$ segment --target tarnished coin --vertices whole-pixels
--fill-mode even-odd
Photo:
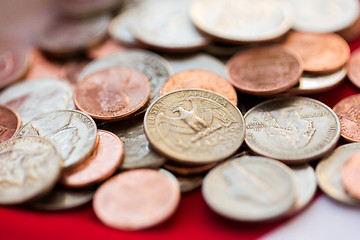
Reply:
[[[295,200],[296,193],[294,176],[291,170],[284,164],[267,158],[250,156],[245,156],[224,163],[215,168],[207,174],[203,182],[202,189],[203,196],[207,204],[217,213],[223,216],[236,220],[253,222],[277,218],[285,214],[292,206]]]
[[[360,150],[353,155],[345,162],[341,171],[342,181],[342,183],[347,193],[348,193],[352,196],[360,200],[360,190],[359,186],[360,174]]]
[[[358,50],[357,50],[352,53],[350,58],[347,64],[348,73],[347,74],[350,81],[358,88],[360,88],[360,49]]]
[[[283,43],[283,45],[293,50],[299,54],[303,62],[304,71],[317,72],[325,72],[334,71],[342,67],[348,60],[350,56],[350,48],[346,41],[338,35],[334,33],[321,34],[302,32],[296,32],[294,31],[289,33],[286,39]]]
[[[333,111],[335,112],[339,119],[341,127],[341,136],[347,140],[351,142],[360,142],[360,122],[359,124],[360,118],[359,114],[360,106],[360,94],[356,94],[343,99],[334,106]]]
[[[35,49],[33,52],[33,58],[32,63],[29,69],[24,78],[27,80],[31,80],[43,78],[58,78],[59,76],[61,65],[60,63],[49,60],[39,49]]]
[[[77,84],[73,97],[76,107],[82,111],[85,112],[95,119],[98,119],[104,121],[116,121],[124,118],[132,114],[145,105],[150,96],[150,84],[148,78],[140,72],[129,68],[119,67],[114,67],[99,71],[90,75]]]
[[[245,132],[243,116],[236,106],[223,96],[207,90],[194,90],[189,89],[174,91],[160,97],[149,107],[145,115],[144,122],[144,127],[145,133],[151,145],[158,151],[169,158],[182,163],[194,164],[198,165],[215,162],[225,159],[235,153],[237,149],[241,146]]]
[[[316,172],[318,183],[320,187],[327,195],[336,200],[343,203],[351,205],[355,205],[360,206],[360,201],[355,198],[350,196],[345,190],[342,184],[341,179],[341,171],[346,161],[354,154],[360,150],[360,143],[351,143],[339,147],[320,161],[316,168]]]
[[[156,170],[146,169],[140,169],[123,172],[117,175],[106,182],[95,192],[93,203],[93,207],[96,215],[104,224],[114,228],[125,230],[138,230],[154,226],[168,219],[175,211],[178,205],[180,198],[180,189],[178,184],[172,179],[166,175]]]
[[[162,166],[166,169],[178,175],[183,176],[188,176],[192,175],[201,174],[215,167],[219,163],[212,163],[200,165],[192,166],[194,165],[184,165],[178,164],[168,161]]]
[[[165,163],[166,159],[162,156],[158,155],[155,151],[152,150],[146,137],[144,132],[143,123],[143,118],[138,118],[130,121],[124,121],[113,123],[106,124],[103,128],[104,129],[114,133],[123,141],[125,154],[123,162],[120,166],[120,169],[147,168],[157,168],[161,166]]]
[[[119,7],[124,1],[122,0],[85,0],[87,1],[81,0],[58,0],[55,2],[58,7],[63,15],[66,15],[73,18],[80,18],[87,17],[98,14],[103,12],[110,11]]]
[[[109,56],[126,50],[126,48],[125,47],[120,45],[113,40],[111,39],[107,39],[107,40],[103,42],[103,43],[91,48],[87,51],[87,55],[92,59],[96,59],[108,57]]]
[[[204,32],[220,40],[236,43],[266,41],[274,39],[286,33],[292,26],[293,22],[289,11],[284,4],[280,4],[276,1],[262,0],[249,1],[243,0],[225,0],[221,1],[213,0],[195,0],[192,4],[190,12],[191,17],[195,25]]]
[[[38,46],[43,50],[57,56],[70,55],[91,47],[101,42],[106,37],[107,31],[107,27],[110,21],[110,15],[101,15],[91,18],[77,20],[66,18],[58,18],[53,20],[40,34],[38,40]]]
[[[124,150],[122,141],[114,134],[110,132],[102,130],[98,130],[99,141],[98,142],[96,148],[92,154],[88,159],[78,166],[69,170],[65,170],[63,174],[61,179],[61,183],[69,187],[76,187],[76,188],[89,186],[103,181],[108,178],[114,173],[121,163],[123,159],[124,155]]]
[[[73,59],[65,62],[61,67],[59,73],[59,78],[67,80],[69,83],[75,86],[77,83],[78,78],[80,73],[89,62],[91,60],[89,60],[85,58],[76,58],[78,59]]]
[[[238,90],[248,94],[263,96],[275,94],[286,90],[297,84],[303,70],[300,58],[294,53],[278,45],[271,46],[265,46],[248,49],[240,52],[231,58],[227,63],[227,73],[231,82]]]
[[[19,129],[21,125],[21,121],[19,115],[13,109],[9,107],[4,105],[0,105],[0,143],[1,143],[15,136],[16,133]]]
[[[51,141],[58,149],[64,161],[64,165],[66,168],[73,167],[89,157],[96,146],[97,132],[96,124],[91,117],[79,111],[73,110],[62,110],[43,114],[33,119],[21,128],[15,137],[32,136],[41,136]]]
[[[287,98],[279,98],[266,101],[252,108],[245,114],[246,128],[246,133],[245,142],[252,151],[260,155],[280,160],[289,164],[304,162],[321,157],[333,148],[334,148],[340,136],[340,124],[338,118],[332,110],[324,104],[314,99],[303,97],[289,97]]]
[[[202,70],[198,69],[194,70],[189,70],[177,73],[173,75],[166,81],[161,90],[160,95],[163,95],[172,91],[182,89],[195,89],[193,88],[209,90],[217,93],[225,97],[231,101],[235,105],[237,105],[237,94],[234,88],[227,80],[216,74],[210,71]]]
[[[335,32],[343,29],[351,25],[357,18],[359,14],[359,4],[357,0],[300,0],[302,1],[295,0],[287,1],[292,7],[295,22],[294,29],[301,31],[308,32],[322,33],[329,32]]]
[[[136,21],[133,21],[131,27],[133,33],[136,40],[155,49],[170,52],[177,52],[192,51],[200,49],[209,44],[210,39],[200,34],[193,25],[188,14],[188,9],[192,1],[188,0],[179,1],[175,0],[169,0],[165,1],[159,0],[149,0],[136,9],[135,10]]]
[[[130,28],[131,24],[133,21],[137,21],[136,17],[139,17],[136,15],[136,9],[132,8],[133,9],[126,9],[113,19],[109,25],[109,35],[114,39],[122,43],[123,44],[130,46],[138,46],[139,42],[135,39],[132,33]]]
[[[72,98],[73,98],[73,87],[69,83],[56,79],[39,79],[31,81],[20,82],[6,89],[0,93],[0,103],[11,107],[19,113],[22,123],[26,123],[35,117],[41,114],[57,110],[70,110],[75,108]]]
[[[43,138],[30,136],[31,137],[26,137],[11,139],[0,144],[0,204],[19,204],[38,197],[51,189],[58,179],[62,165],[62,158],[54,145],[49,141]]]

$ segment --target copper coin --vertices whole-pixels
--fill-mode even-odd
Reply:
[[[4,105],[0,105],[0,143],[1,143],[15,136],[16,133],[20,127],[21,123],[20,117],[19,116],[14,110],[9,107]]]
[[[286,90],[297,84],[303,70],[300,58],[294,53],[278,45],[277,45],[252,48],[240,52],[227,62],[227,71],[230,81],[238,90],[248,94],[263,96],[275,94]]]
[[[343,99],[334,106],[333,111],[335,112],[339,119],[341,127],[341,136],[347,140],[351,142],[360,142],[360,114],[359,116],[360,108],[360,94],[356,94]]]
[[[176,90],[190,88],[195,88],[209,90],[217,93],[227,98],[235,105],[237,105],[237,94],[234,88],[227,80],[216,74],[210,71],[202,70],[190,70],[186,71],[180,72],[172,76],[166,81],[161,90],[160,95],[163,95],[169,92]]]
[[[283,45],[297,52],[300,56],[303,62],[304,71],[317,72],[326,72],[333,71],[341,67],[346,63],[350,56],[350,50],[349,46],[345,40],[338,35],[334,33],[321,34],[302,32],[298,32],[294,31],[289,33]]]
[[[122,4],[123,0],[85,0],[87,1],[81,0],[58,0],[54,2],[60,10],[63,15],[66,15],[70,17],[78,18],[91,16],[100,13],[104,12],[109,11],[118,7]]]
[[[104,42],[103,43],[88,50],[87,55],[92,59],[97,59],[106,57],[113,54],[118,53],[127,49],[124,47],[117,43],[114,40],[110,39],[109,39]]]
[[[138,230],[151,227],[164,221],[170,217],[175,211],[178,205],[180,198],[180,190],[179,186],[173,179],[157,170],[143,169],[138,169],[120,173],[103,184],[95,193],[93,201],[93,206],[96,216],[105,224],[114,228],[126,230]]]
[[[360,49],[352,53],[350,58],[347,64],[348,73],[347,74],[349,79],[356,87],[360,88]]]
[[[62,177],[61,182],[65,185],[69,187],[84,187],[89,186],[102,181],[110,177],[116,170],[120,164],[123,159],[124,155],[124,149],[122,141],[114,134],[110,132],[102,130],[98,130],[99,141],[96,148],[91,156],[85,162],[78,166],[74,168],[65,171]]]
[[[176,174],[184,176],[192,175],[196,174],[200,174],[205,172],[213,168],[218,165],[218,163],[202,164],[204,165],[195,166],[191,166],[178,164],[171,162],[167,161],[169,162],[165,163],[163,167],[168,170]]]
[[[360,184],[359,186],[360,178],[360,152],[357,152],[351,156],[345,163],[342,168],[341,173],[341,177],[342,183],[346,191],[352,196],[358,199],[360,199]]]
[[[150,96],[150,84],[148,79],[144,74],[132,69],[120,67],[112,67],[92,74],[80,82],[77,86],[74,93],[74,101],[77,108],[85,112],[95,119],[106,121],[114,121],[119,120],[135,112],[143,106],[148,100]]]
[[[359,15],[355,22],[350,26],[345,29],[342,30],[337,33],[348,42],[356,40],[360,35],[360,13]]]
[[[68,81],[70,84],[75,85],[77,84],[78,78],[81,72],[89,62],[91,60],[89,60],[85,58],[82,58],[78,59],[73,59],[64,63],[61,67],[59,73],[59,77]]]
[[[42,54],[40,50],[37,49],[33,51],[33,60],[28,72],[25,76],[25,79],[29,79],[48,78],[58,78],[59,76],[60,69],[61,65],[60,63],[49,60],[47,57]]]

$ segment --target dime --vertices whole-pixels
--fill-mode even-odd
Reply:
[[[49,191],[56,182],[60,174],[62,163],[62,159],[55,146],[48,140],[38,137],[34,137],[27,137],[11,139],[0,144],[0,204],[19,204],[35,198]]]
[[[49,60],[46,56],[43,55],[39,49],[35,49],[33,52],[33,60],[28,72],[26,74],[24,78],[27,80],[31,80],[43,78],[58,78],[61,66],[61,64],[60,63]]]
[[[143,118],[139,118],[129,121],[124,121],[113,123],[106,124],[103,128],[104,129],[114,133],[123,141],[125,154],[123,162],[120,166],[120,169],[147,168],[157,168],[161,166],[165,163],[166,159],[162,156],[159,155],[154,151],[150,147],[145,135],[143,125]]]
[[[283,44],[285,46],[297,52],[300,56],[303,62],[304,71],[317,72],[327,72],[334,71],[342,67],[346,63],[350,56],[350,48],[346,41],[338,35],[334,33],[321,34],[301,32],[290,32],[287,37]]]
[[[341,173],[342,179],[342,183],[347,193],[348,193],[352,196],[360,200],[360,191],[358,183],[359,183],[359,179],[360,173],[359,174],[360,168],[360,152],[357,152],[349,158],[345,163],[343,166]]]
[[[21,125],[21,121],[19,115],[13,109],[9,107],[4,105],[0,105],[0,117],[1,115],[0,122],[0,143],[1,143],[15,136],[16,132],[18,131]]]
[[[138,230],[154,226],[168,219],[175,211],[178,205],[180,198],[180,189],[178,184],[172,179],[166,175],[156,170],[146,169],[138,169],[120,173],[106,182],[95,192],[93,203],[93,207],[96,215],[104,224],[114,228],[125,230]]]
[[[207,45],[210,41],[209,39],[199,33],[192,24],[189,16],[188,15],[188,10],[191,1],[189,0],[178,1],[174,0],[163,1],[159,0],[150,0],[135,9],[136,21],[133,21],[131,27],[132,32],[136,40],[155,49],[170,52],[177,52],[192,51],[200,49]]]
[[[309,32],[321,33],[330,32],[335,32],[343,29],[351,25],[357,18],[359,14],[359,4],[357,0],[303,0],[301,1],[295,0],[288,1],[292,7],[295,23],[293,28],[300,31]]]
[[[194,88],[201,89],[209,90],[217,93],[225,97],[231,101],[235,105],[237,105],[237,94],[234,88],[227,80],[216,74],[209,71],[197,69],[195,70],[189,70],[178,73],[172,76],[166,81],[161,90],[160,95],[163,95],[174,90]]]
[[[357,50],[352,53],[350,58],[347,64],[348,72],[347,74],[350,81],[358,88],[360,88],[360,72],[359,68],[360,64],[360,49],[358,50]]]
[[[237,0],[225,0],[221,1],[211,0],[195,0],[192,4],[190,14],[193,22],[200,30],[220,40],[235,43],[253,42],[268,41],[279,37],[287,32],[291,28],[293,23],[289,10],[282,4],[277,3],[276,1],[260,0],[253,1]]]
[[[177,164],[169,161],[168,161],[162,166],[166,169],[178,175],[185,176],[193,175],[197,174],[201,174],[215,167],[219,163],[212,163],[200,165],[193,166]]]
[[[219,214],[226,217],[236,220],[254,222],[277,218],[286,213],[292,206],[295,200],[295,182],[293,173],[287,166],[279,162],[267,158],[250,156],[245,156],[224,163],[210,171],[205,177],[202,187],[202,193],[205,200],[209,207]]]
[[[35,79],[31,81],[20,82],[6,89],[0,93],[0,103],[8,105],[18,112],[23,124],[27,123],[28,121],[41,114],[57,110],[75,109],[75,107],[72,99],[73,95],[73,87],[69,83],[56,79]]]
[[[257,154],[282,161],[290,164],[304,162],[321,157],[333,148],[334,148],[340,136],[340,124],[338,119],[334,112],[326,105],[314,99],[303,97],[288,97],[286,98],[279,98],[266,101],[252,108],[245,114],[246,128],[246,133],[245,142],[251,150]]]
[[[121,67],[114,67],[99,71],[90,75],[77,84],[74,94],[74,101],[77,108],[84,112],[85,112],[95,119],[98,119],[104,121],[116,121],[132,114],[142,107],[148,100],[150,96],[150,84],[148,78],[143,74],[133,69]]]
[[[229,100],[220,95],[210,91],[200,89],[196,90],[187,89],[174,91],[160,97],[147,109],[144,120],[144,127],[145,133],[151,145],[158,151],[167,157],[183,164],[193,164],[197,165],[215,162],[225,159],[235,153],[242,143],[245,131],[244,126],[244,119],[237,107],[232,104]]]
[[[341,136],[347,140],[351,142],[356,142],[360,141],[360,123],[359,125],[360,118],[359,114],[360,106],[360,94],[356,94],[343,99],[334,106],[333,111],[335,112],[339,119],[341,127]]]
[[[89,49],[87,52],[87,55],[92,59],[97,59],[104,58],[109,56],[126,50],[125,48],[117,43],[113,40],[112,39],[108,39],[101,44]],[[81,72],[83,70],[82,68]]]
[[[84,162],[78,166],[74,168],[65,171],[62,176],[61,181],[63,184],[69,187],[76,187],[76,188],[89,186],[103,181],[108,178],[114,173],[121,163],[124,156],[124,150],[122,141],[114,134],[110,132],[102,130],[98,130],[99,140],[95,150],[89,158]]]
[[[73,59],[64,63],[61,67],[59,73],[59,77],[63,79],[65,79],[71,84],[74,86],[77,84],[77,80],[79,76],[80,73],[89,62],[89,60],[84,58],[79,58],[77,59]]]
[[[336,200],[343,203],[351,205],[355,205],[360,206],[360,201],[355,198],[351,197],[345,190],[342,184],[341,179],[341,171],[346,161],[354,154],[360,150],[360,143],[351,143],[339,147],[320,161],[316,168],[317,179],[320,187],[327,195]]]
[[[75,18],[80,18],[87,17],[98,14],[103,12],[110,11],[117,8],[122,4],[123,0],[93,0],[89,1],[79,0],[59,0],[55,2],[56,4],[59,8],[62,14]]]
[[[286,90],[297,84],[303,70],[301,61],[297,55],[278,45],[251,48],[240,52],[231,58],[227,63],[227,73],[232,84],[240,91],[249,94],[262,96],[275,94]]]
[[[51,141],[58,149],[64,161],[64,165],[66,168],[73,167],[89,157],[95,146],[97,135],[95,122],[87,114],[74,110],[62,110],[43,114],[33,119],[21,128],[15,137],[32,136],[41,136]]]

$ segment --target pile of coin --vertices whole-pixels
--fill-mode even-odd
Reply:
[[[316,99],[299,96],[328,90],[338,85],[349,71],[349,78],[358,86],[359,52],[350,57],[350,48],[346,41],[336,33],[353,27],[359,15],[359,3],[355,0],[330,3],[326,1],[228,0],[162,1],[158,0],[136,1],[93,1],[85,6],[82,0],[61,0],[56,3],[60,12],[38,36],[35,48],[17,41],[2,41],[0,47],[0,80],[0,205],[22,205],[41,210],[58,210],[76,207],[93,200],[94,213],[107,226],[125,230],[137,230],[151,227],[165,221],[176,211],[182,193],[201,187],[204,199],[211,209],[223,216],[240,221],[261,221],[294,215],[313,199],[318,183],[324,192],[339,201],[358,204],[359,191],[353,184],[357,180],[359,155],[352,155],[360,149],[357,143],[347,144],[333,151],[340,137],[353,142],[360,141],[358,124],[360,97],[355,95],[341,101],[332,109]],[[330,10],[317,12],[319,6],[327,10],[335,5],[339,7],[335,18]],[[324,158],[317,166],[316,174],[308,162]]]

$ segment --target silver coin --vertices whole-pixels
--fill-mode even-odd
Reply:
[[[289,0],[288,2],[292,6],[293,14],[295,20],[295,24],[293,28],[300,31],[320,33],[330,32],[334,32],[339,31],[346,28],[356,21],[359,14],[359,4],[358,0],[304,0],[300,1],[296,0]]]
[[[252,108],[245,114],[246,130],[246,135],[245,140],[249,148],[254,152],[260,155],[280,160],[289,164],[303,162],[318,158],[334,148],[340,136],[340,124],[337,116],[328,106],[314,99],[303,97],[290,97],[286,98],[279,98],[266,101]]]
[[[0,144],[0,204],[19,204],[37,197],[47,192],[53,187],[60,175],[62,164],[62,158],[54,145],[49,141],[43,138],[37,137],[24,137],[9,140]]]
[[[295,200],[295,181],[292,171],[285,165],[280,162],[272,160],[267,158],[250,156],[245,156],[224,163],[210,171],[205,177],[202,188],[202,194],[207,204],[217,213],[224,216],[235,220],[246,221],[259,221],[277,218],[285,214],[292,206]]]
[[[152,150],[146,137],[144,132],[143,125],[143,118],[139,118],[129,121],[124,121],[106,124],[102,129],[107,130],[115,134],[123,141],[124,145],[124,150],[125,154],[123,162],[120,167],[120,169],[130,169],[148,167],[153,168],[157,168],[163,165],[166,161],[165,157],[159,155],[154,151]]]
[[[318,182],[320,187],[327,195],[336,200],[342,203],[360,206],[360,200],[358,200],[347,193],[344,188],[341,181],[341,170],[344,164],[352,155],[360,150],[360,143],[351,143],[339,147],[322,159],[316,168],[316,173]]]
[[[0,93],[0,103],[5,104],[16,110],[19,114],[23,124],[24,124],[39,115],[49,112],[59,110],[70,110],[75,109],[73,98],[73,87],[67,82],[55,79],[37,79],[29,81],[17,83],[9,87]]]
[[[110,23],[108,28],[109,34],[112,38],[124,44],[131,46],[135,46],[139,45],[139,44],[132,34],[131,30],[130,29],[131,22],[135,21],[136,20],[136,16],[134,13],[134,9],[126,9],[113,19]]]
[[[97,138],[97,128],[94,120],[85,113],[75,110],[63,110],[47,113],[39,116],[33,119],[21,128],[15,137],[32,136],[41,136],[53,142],[58,149],[64,161],[64,165],[66,168],[75,166],[90,156],[95,147]]]

